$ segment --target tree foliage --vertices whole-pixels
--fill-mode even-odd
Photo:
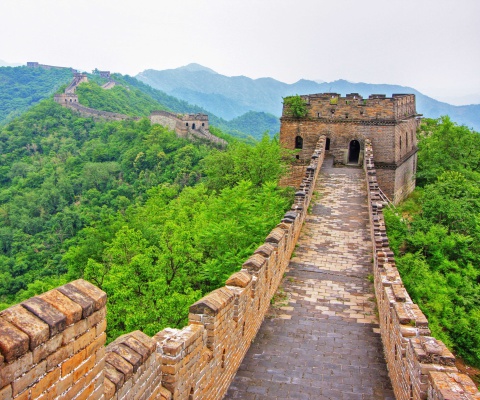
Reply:
[[[410,295],[428,317],[433,335],[445,342],[456,354],[475,366],[480,366],[480,194],[479,164],[480,156],[479,135],[463,126],[458,126],[445,117],[439,120],[425,120],[418,133],[419,141],[417,189],[409,199],[400,206],[401,217],[391,212],[385,212],[389,238],[397,257],[397,263],[403,280]]]
[[[301,96],[297,95],[293,96],[290,96],[283,99],[286,107],[285,111],[287,116],[290,116],[296,118],[301,118],[305,117],[308,113],[307,103],[303,100]]]
[[[0,67],[0,125],[10,121],[14,118],[20,115],[32,106],[52,94],[61,86],[67,83],[72,77],[72,72],[67,69],[51,69],[20,67]]]
[[[82,276],[100,287],[108,293],[108,338],[136,329],[152,334],[167,326],[180,327],[186,322],[189,305],[206,293],[222,285],[231,273],[236,271],[276,224],[292,201],[291,193],[277,187],[278,179],[284,169],[278,140],[265,137],[254,146],[236,142],[230,138],[231,146],[224,152],[207,143],[193,143],[158,125],[151,125],[149,120],[104,122],[81,117],[47,99],[0,130],[0,306],[5,307]],[[148,105],[119,96],[117,112],[134,106],[148,112]],[[85,98],[100,102],[96,89],[84,84]]]

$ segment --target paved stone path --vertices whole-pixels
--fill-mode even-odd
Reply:
[[[347,168],[333,168],[331,159],[327,158],[322,166],[316,188],[318,195],[312,201],[311,211],[308,216],[282,285],[275,297],[275,303],[271,308],[224,399],[343,399],[347,400],[366,399],[394,399],[386,368],[375,309],[373,286],[369,279],[372,273],[370,236],[364,174],[361,169]]]

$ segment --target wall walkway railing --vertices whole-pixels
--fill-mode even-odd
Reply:
[[[432,337],[428,325],[428,320],[407,293],[395,264],[394,255],[389,246],[382,209],[385,204],[378,186],[371,142],[366,139],[365,148],[364,168],[366,173],[370,219],[372,231],[374,262],[374,280],[382,340],[390,378],[397,400],[428,399],[437,400],[457,400],[480,399],[480,394],[472,380],[455,367],[455,358],[442,342]]]

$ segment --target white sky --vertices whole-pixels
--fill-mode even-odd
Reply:
[[[227,76],[243,75],[253,78],[269,76],[291,84],[301,78],[330,81],[341,78],[357,82],[400,84],[413,87],[428,95],[452,101],[454,97],[477,96],[480,103],[480,0],[168,0],[0,0],[0,59],[10,62],[38,61],[42,63],[91,70],[96,67],[132,75],[149,68],[161,70],[197,62]]]

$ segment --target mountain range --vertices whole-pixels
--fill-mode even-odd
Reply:
[[[416,95],[417,111],[426,117],[437,118],[443,115],[449,115],[452,120],[479,131],[480,127],[480,104],[457,106],[438,101],[421,93],[414,88],[397,85],[384,84],[355,83],[344,80],[338,80],[331,82],[322,82],[302,79],[295,83],[289,84],[270,78],[253,79],[243,76],[229,77],[218,73],[211,69],[198,64],[190,64],[183,67],[159,71],[148,69],[138,74],[136,78],[145,83],[178,98],[199,106],[226,120],[230,120],[241,116],[250,111],[269,113],[277,117],[281,116],[282,108],[282,98],[290,95],[332,92],[344,95],[348,93],[358,93],[365,97],[371,94],[385,94],[389,96],[395,93],[412,93]]]

